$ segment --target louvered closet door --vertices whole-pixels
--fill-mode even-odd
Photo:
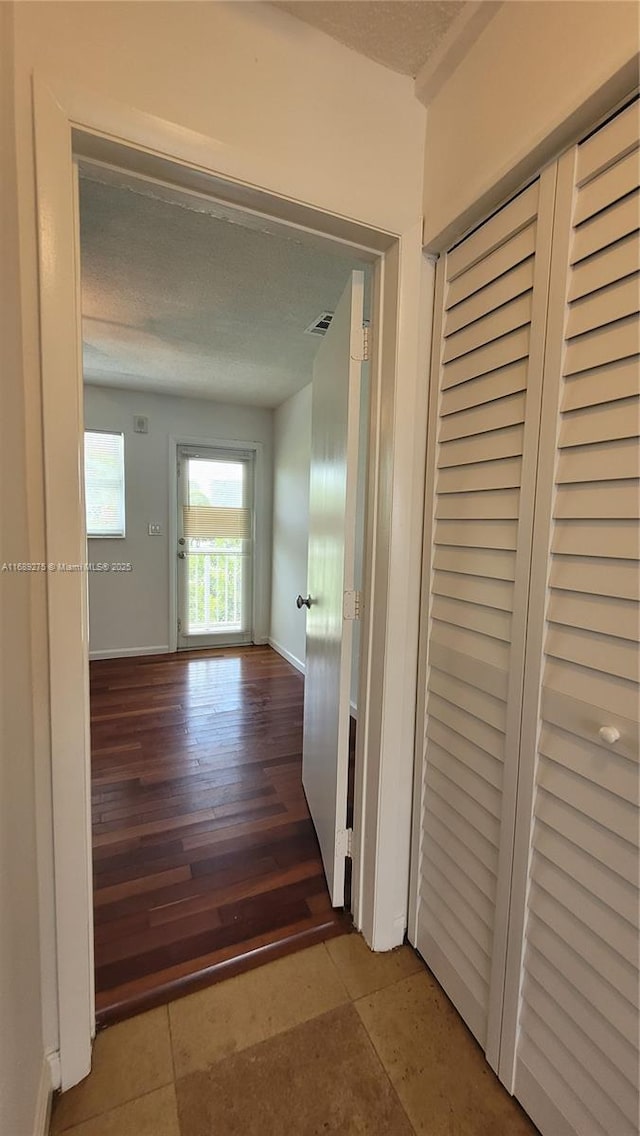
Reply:
[[[426,728],[416,892],[412,939],[495,1066],[498,1054],[520,725],[527,585],[529,567],[552,210],[555,174],[544,175],[449,253],[438,265],[435,335],[438,355],[432,368],[431,431],[427,499],[435,504],[427,545],[432,551],[425,718]]]
[[[638,602],[638,351],[640,339],[638,316],[638,125],[637,103],[602,128],[560,161],[541,446],[540,510],[536,520],[525,704],[523,756],[538,749],[534,778],[532,843],[514,1092],[547,1136],[635,1136],[638,1119]],[[525,804],[518,840],[528,845],[531,809]],[[604,726],[620,733],[617,741],[599,732]],[[514,942],[523,933],[514,926]]]

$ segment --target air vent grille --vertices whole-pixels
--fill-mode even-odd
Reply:
[[[305,328],[305,333],[311,335],[324,336],[326,333],[332,321],[334,313],[325,311],[320,314],[310,325]]]

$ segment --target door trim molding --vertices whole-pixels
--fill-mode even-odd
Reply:
[[[288,198],[260,185],[269,168],[262,156],[224,149],[213,139],[90,92],[45,80],[36,72],[34,79],[34,141],[36,177],[47,560],[81,562],[86,559],[80,453],[83,426],[77,204],[74,197],[74,153],[203,191],[240,207],[329,238],[374,266],[374,320],[365,547],[365,610],[362,630],[354,828],[353,896],[355,921],[374,950],[388,949],[403,942],[407,910],[417,651],[417,619],[421,554],[426,386],[421,365],[430,298],[422,287],[421,217],[403,232],[395,233]],[[55,930],[47,921],[46,932],[55,940],[61,1087],[67,1089],[89,1073],[94,1017],[89,779],[87,586],[81,573],[57,574],[47,578],[50,694],[52,811],[38,831],[44,848],[50,848],[52,826],[55,864]],[[40,446],[39,422],[30,423],[33,446]]]

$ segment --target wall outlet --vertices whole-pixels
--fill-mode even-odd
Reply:
[[[134,432],[142,434],[148,434],[148,417],[135,415],[133,420],[134,426]]]
[[[162,524],[148,523],[148,535],[162,535]]]

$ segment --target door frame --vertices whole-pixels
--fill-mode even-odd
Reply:
[[[269,527],[268,495],[266,489],[264,446],[262,442],[170,435],[169,440],[169,516],[168,521],[169,593],[168,597],[169,627],[168,645],[171,652],[177,651],[177,567],[175,551],[177,544],[177,474],[178,452],[180,446],[200,446],[209,448],[250,451],[254,452],[254,532],[252,566],[253,583],[252,622],[252,643],[261,645],[268,643],[268,611],[270,588],[270,579],[268,551],[269,547],[268,531]]]
[[[254,155],[251,183],[236,174],[247,167],[247,153],[229,154],[216,140],[78,88],[45,80],[36,73],[33,79],[39,286],[47,561],[84,563],[86,555],[81,453],[83,429],[78,207],[74,171],[75,157],[101,161],[189,189],[346,245],[374,268],[373,337],[365,539],[365,605],[361,644],[352,877],[354,922],[374,950],[390,949],[403,941],[407,917],[417,655],[417,619],[420,579],[426,407],[425,354],[432,305],[433,271],[422,255],[420,217],[405,232],[390,232],[287,197],[261,185],[270,170],[266,158]],[[57,1000],[60,1087],[67,1089],[89,1073],[94,1022],[90,802],[87,581],[83,572],[47,573],[50,699],[52,812],[39,834],[45,848],[53,841],[55,930],[46,925],[56,944],[56,989],[44,995]]]

